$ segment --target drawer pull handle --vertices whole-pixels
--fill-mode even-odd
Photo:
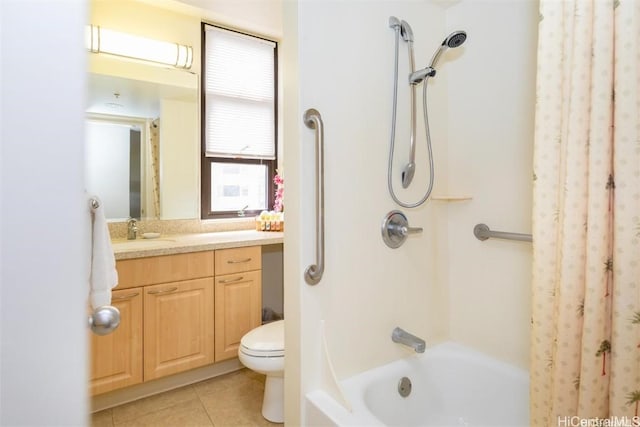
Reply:
[[[112,297],[112,300],[125,300],[133,298],[139,295],[139,292],[129,294],[120,296]]]
[[[230,264],[237,264],[250,262],[253,259],[251,257],[241,260],[228,260],[227,263]]]
[[[239,282],[243,280],[245,278],[242,276],[239,277],[234,279],[228,279],[220,280],[219,283],[223,284]]]
[[[148,291],[148,294],[153,294],[153,295],[169,293],[176,291],[179,288],[175,287],[171,287],[173,288],[170,288],[162,290],[158,290]]]

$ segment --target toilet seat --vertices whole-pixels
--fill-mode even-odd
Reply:
[[[240,351],[247,356],[256,357],[284,357],[284,320],[279,320],[261,326],[244,335],[241,340]]]
[[[241,346],[241,352],[247,356],[256,357],[284,357],[284,350],[264,351],[258,351],[250,349],[244,346]]]

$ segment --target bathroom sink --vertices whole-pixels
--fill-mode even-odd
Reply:
[[[136,250],[140,250],[156,248],[168,246],[176,242],[174,239],[157,238],[158,239],[146,239],[126,240],[116,241],[112,242],[112,248],[116,251]]]

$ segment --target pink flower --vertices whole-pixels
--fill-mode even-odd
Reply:
[[[274,206],[274,212],[281,212],[283,209],[284,182],[282,177],[277,172],[273,179],[273,181],[276,186]]]

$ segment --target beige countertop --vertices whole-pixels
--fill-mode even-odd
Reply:
[[[116,260],[175,254],[250,246],[276,244],[283,243],[284,232],[263,232],[251,230],[219,232],[170,235],[165,235],[152,239],[145,239],[139,238],[135,240],[118,239],[111,241]]]

